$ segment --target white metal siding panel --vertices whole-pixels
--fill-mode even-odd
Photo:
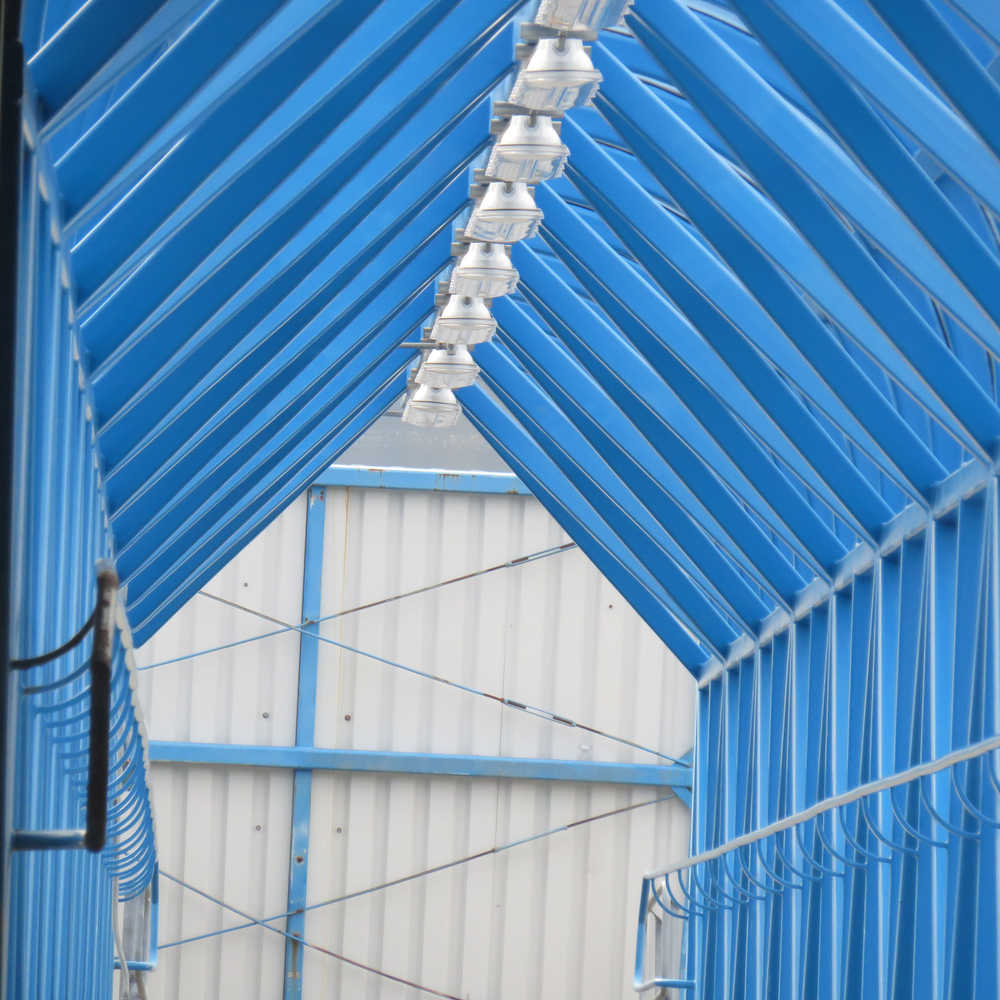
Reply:
[[[412,882],[309,912],[306,938],[400,976],[471,998],[574,997],[600,999],[631,996],[629,972],[640,876],[666,851],[674,857],[687,851],[688,813],[677,800],[590,824]],[[314,903],[384,882],[587,816],[658,796],[650,789],[459,778],[322,774],[313,781],[309,900]],[[375,977],[314,952],[306,952],[303,995],[310,1000],[334,996],[394,1000],[418,996],[412,989]]]
[[[256,768],[191,767],[159,763],[152,767],[161,869],[256,917],[282,912],[286,906],[291,809],[291,772]],[[149,1000],[212,1000],[279,997],[284,963],[284,939],[258,927],[161,951],[158,971],[148,977]],[[244,920],[161,876],[160,943],[165,943],[218,930]]]
[[[628,996],[639,877],[647,868],[687,853],[690,814],[677,799],[604,820],[393,888],[309,912],[305,937],[357,960],[474,1000],[518,1000],[551,995],[597,1000]],[[321,628],[324,636],[478,688],[535,704],[677,755],[693,743],[694,683],[646,626],[577,550],[333,619]],[[316,772],[313,782],[309,861],[309,902],[328,899],[614,808],[657,797],[656,789],[488,779]],[[518,496],[327,488],[322,612],[327,615],[561,544],[567,538],[535,500]],[[317,746],[649,762],[651,756],[415,676],[323,643],[318,651]],[[155,765],[153,771],[163,868],[259,917],[284,911],[287,886],[291,773],[271,770]],[[293,744],[299,638],[293,633],[147,672],[141,685],[153,739]],[[284,948],[279,936],[255,928],[164,951],[149,994],[159,999],[280,997]],[[305,503],[300,501],[204,589],[288,621],[300,620]],[[142,662],[153,662],[271,630],[266,622],[198,596],[141,652]],[[394,1000],[421,994],[307,949],[304,958],[304,997]],[[241,919],[164,882],[161,942],[237,923]]]
[[[138,673],[140,696],[146,712],[147,723],[152,739],[285,745],[294,744],[299,640],[296,631],[259,640],[194,659]],[[206,593],[217,595],[289,622],[300,622],[304,552],[305,498],[297,500],[203,588]],[[196,594],[135,656],[140,666],[231,643],[278,629],[275,625]]]

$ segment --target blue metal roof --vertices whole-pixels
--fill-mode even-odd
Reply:
[[[475,425],[692,671],[702,674],[835,579],[851,552],[877,548],[903,510],[931,508],[942,482],[965,463],[992,464],[1000,425],[995,369],[1000,311],[1000,101],[997,20],[984,2],[747,0],[638,0],[625,28],[602,32],[591,53],[604,78],[593,106],[568,113],[561,133],[571,152],[566,177],[538,188],[541,236],[513,248],[519,294],[493,304],[501,333],[476,351],[483,381],[459,395]],[[414,352],[400,347],[432,315],[434,284],[451,259],[452,224],[468,207],[469,167],[489,144],[491,93],[502,97],[515,68],[515,21],[535,6],[507,0],[420,0],[147,2],[27,5],[31,134],[44,150],[87,369],[110,521],[136,642],[141,643],[401,393]]]

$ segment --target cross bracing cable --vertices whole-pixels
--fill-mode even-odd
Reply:
[[[359,969],[445,1000],[463,1000],[463,998],[415,982],[351,958],[256,919],[247,913],[173,875],[160,868],[161,876],[206,899],[225,909],[249,920],[249,926],[258,926],[298,943],[304,947],[320,952]]]
[[[689,763],[624,737],[615,735],[549,710],[476,688],[415,667],[409,666],[376,654],[307,630],[308,626],[295,625],[217,595],[200,590],[199,595],[311,637],[318,641],[414,675],[481,697],[489,699],[503,705],[558,724],[579,729],[590,734],[651,754],[678,766],[689,767]]]
[[[463,582],[505,569],[526,565],[532,562],[577,548],[576,543],[570,542],[540,550],[510,560],[431,584],[349,608],[315,619],[305,619],[298,627],[326,622],[445,587],[456,583]],[[278,629],[243,639],[139,667],[138,670],[149,670],[225,650],[292,631],[294,626],[284,626]],[[212,596],[200,591],[200,596]]]
[[[335,897],[267,917],[258,919],[242,913],[204,892],[187,886],[202,895],[244,917],[248,922],[158,945],[160,950],[179,946],[261,925],[266,925],[296,914],[327,907],[378,892],[447,870],[573,829],[577,827],[667,801],[676,796],[666,795],[586,817],[531,835],[407,875]],[[161,870],[162,874],[173,881],[186,885],[179,879]]]

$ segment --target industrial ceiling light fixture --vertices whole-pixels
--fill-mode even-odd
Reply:
[[[495,181],[488,184],[485,193],[477,203],[465,228],[465,234],[468,238],[489,243],[512,243],[529,238],[536,233],[543,214],[536,206],[532,193],[524,182]]]
[[[495,298],[512,293],[517,287],[518,273],[511,263],[504,244],[473,242],[452,271],[449,290],[452,294],[477,298]]]
[[[431,340],[443,345],[473,345],[491,340],[496,330],[497,324],[482,298],[475,296],[453,294],[436,317],[431,332]]]
[[[549,114],[563,111],[587,103],[591,98],[602,78],[601,73],[595,69],[581,39],[560,34],[557,38],[546,37],[540,38],[527,62],[519,71],[509,97],[510,103]]]
[[[454,344],[436,348],[425,356],[415,376],[415,381],[420,385],[436,388],[455,389],[473,385],[480,370],[466,346],[462,344]]]
[[[493,148],[485,170],[486,177],[491,179],[532,184],[561,177],[569,154],[569,148],[562,142],[550,116],[537,114],[525,115],[516,114],[511,117],[509,122]]]
[[[597,30],[618,25],[631,7],[634,0],[541,0],[536,19],[537,24],[559,29],[579,29]]]
[[[452,391],[446,387],[437,388],[427,385],[418,385],[408,398],[402,416],[403,422],[422,427],[451,427],[457,423],[461,408]]]

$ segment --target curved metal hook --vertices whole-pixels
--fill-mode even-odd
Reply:
[[[799,847],[804,859],[808,862],[810,866],[828,876],[841,878],[845,876],[845,871],[839,871],[834,867],[828,868],[814,857],[814,853],[807,850],[803,841],[803,830],[805,826],[811,820],[806,820],[805,823],[797,824],[793,827]]]
[[[843,813],[844,806],[839,806],[835,811],[844,834],[845,839],[857,853],[879,863],[891,863],[892,857],[884,857],[879,853],[872,853],[860,845],[850,833],[847,826]]]
[[[733,853],[738,853],[738,848],[736,852],[729,852],[721,857],[726,873],[733,885],[737,887],[740,892],[745,894],[748,901],[762,901],[766,899],[767,895],[761,895],[755,894],[751,889],[742,887],[742,880],[738,881],[734,875],[730,872],[728,862]]]
[[[664,887],[674,905],[683,914],[686,919],[700,915],[696,913],[693,904],[689,907],[685,907],[677,900],[672,891],[669,884],[669,875],[664,877]],[[676,916],[665,904],[660,897],[656,890],[655,879],[650,881],[650,885],[651,891],[656,901],[666,913]]]
[[[821,820],[825,814],[821,813],[814,817],[815,821],[815,831],[823,846],[830,855],[851,868],[859,868],[866,867],[868,863],[865,861],[857,862],[849,860],[846,856],[839,853],[830,843],[827,839],[825,833]]]
[[[822,879],[823,875],[810,875],[801,871],[788,860],[783,850],[779,847],[777,837],[781,836],[787,832],[787,830],[776,835],[774,839],[774,847],[776,855],[780,858],[783,864],[795,875],[805,880],[812,881],[818,881]]]
[[[988,816],[970,802],[960,788],[956,775],[957,763],[949,771],[950,780],[954,791],[963,809],[982,824],[995,829],[1000,828],[1000,819],[992,818]],[[969,760],[963,763],[970,764]]]
[[[698,870],[699,865],[695,865],[688,869],[691,878],[706,901],[706,905],[716,910],[732,910],[733,904],[725,904],[715,899],[703,885],[698,875]]]
[[[730,900],[736,905],[742,905],[747,901],[746,898],[738,899],[727,892],[723,889],[719,879],[711,874],[709,869],[707,877],[713,887],[725,898]],[[721,859],[721,856],[707,863],[710,865],[719,862]],[[736,890],[740,891],[739,886]]]
[[[750,872],[743,860],[742,855],[743,847],[753,845],[744,845],[735,849],[734,853],[742,871],[749,881],[760,889],[770,897],[782,891],[779,886],[768,886],[762,883],[753,875]]]
[[[918,849],[914,847],[910,847],[895,843],[882,834],[876,823],[869,817],[867,806],[869,798],[865,797],[859,800],[860,812],[862,817],[874,836],[892,850],[909,854],[914,855],[918,854]]]
[[[678,887],[688,903],[692,911],[696,911],[700,907],[700,912],[696,913],[697,916],[705,916],[709,911],[709,907],[697,901],[694,896],[690,888],[685,886],[682,877],[683,872],[677,872],[677,881]],[[692,869],[685,869],[690,873]],[[695,880],[691,879],[692,883]]]
[[[924,789],[923,777],[916,779],[921,801],[933,820],[946,830],[958,837],[978,840],[982,838],[984,832],[981,825],[976,832],[962,830],[942,818],[928,798]]]
[[[777,875],[769,865],[764,857],[762,849],[763,840],[758,840],[752,845],[755,849],[765,873],[781,886],[799,890],[803,889],[803,883],[797,883],[786,880]]]
[[[891,810],[896,820],[905,832],[916,839],[934,847],[948,847],[948,841],[938,841],[921,833],[910,825],[900,814],[894,800],[895,787],[890,787],[887,791]]]

